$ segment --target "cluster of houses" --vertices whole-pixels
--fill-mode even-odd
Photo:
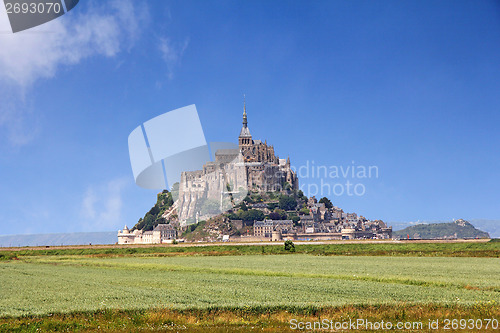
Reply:
[[[273,220],[255,221],[253,224],[253,235],[244,236],[249,240],[269,240],[274,241],[289,240],[317,240],[350,239],[388,239],[392,238],[392,227],[388,227],[383,221],[379,220],[371,221],[362,216],[359,216],[355,213],[344,213],[343,210],[335,206],[331,208],[327,208],[325,204],[317,202],[315,197],[308,198],[307,207],[309,214],[304,214],[300,216],[300,220],[296,223],[291,220]],[[252,208],[258,208],[259,204],[255,204]]]
[[[272,241],[293,240],[323,240],[368,239],[388,239],[392,238],[392,227],[386,227],[385,222],[379,221],[369,221],[358,223],[354,225],[350,224],[334,222],[323,222],[299,223],[296,227],[292,220],[266,220],[262,221],[255,221],[253,225],[253,236],[242,236],[249,240],[268,240]]]

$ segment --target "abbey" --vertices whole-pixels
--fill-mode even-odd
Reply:
[[[298,179],[296,174],[291,168],[289,158],[281,159],[275,155],[273,146],[259,140],[253,140],[248,125],[246,109],[246,104],[244,104],[243,117],[243,123],[238,140],[238,149],[220,149],[215,152],[215,161],[208,162],[204,165],[202,170],[182,172],[178,192],[177,210],[179,220],[182,224],[191,219],[192,222],[218,214],[232,208],[234,204],[242,200],[250,192],[258,192],[289,191],[298,189]]]
[[[267,145],[267,139],[264,143],[260,140],[253,140],[248,125],[246,110],[246,105],[244,105],[243,120],[243,125],[239,137],[239,153],[241,153],[247,169],[247,180],[250,191],[280,191],[284,189],[288,186],[294,190],[298,190],[298,180],[296,174],[290,167],[290,159],[288,158],[285,160],[275,156],[274,147]]]

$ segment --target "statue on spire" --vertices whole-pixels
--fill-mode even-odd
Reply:
[[[245,93],[244,96],[244,104],[243,121],[243,127],[247,128],[247,121],[246,106],[246,102]]]

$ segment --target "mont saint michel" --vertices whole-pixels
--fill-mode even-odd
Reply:
[[[392,229],[380,220],[370,220],[356,213],[348,213],[336,206],[326,197],[317,200],[315,196],[306,197],[299,187],[299,178],[291,165],[290,158],[279,158],[273,145],[264,140],[254,139],[250,131],[246,106],[244,102],[242,124],[238,138],[238,149],[220,149],[215,152],[215,160],[206,162],[201,170],[181,172],[180,181],[174,185],[171,191],[164,191],[158,195],[157,204],[130,230],[126,227],[118,232],[118,239],[120,244],[137,243],[168,243],[184,237],[209,241],[228,239],[246,241],[281,240],[336,239],[391,238]],[[355,172],[354,165],[352,168],[341,172]],[[317,167],[317,173],[323,172],[322,168]],[[367,169],[370,173],[378,170]]]

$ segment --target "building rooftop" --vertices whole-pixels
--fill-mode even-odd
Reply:
[[[158,224],[154,229],[154,231],[159,231],[172,230],[173,228],[173,226],[169,224]]]
[[[239,153],[239,149],[220,149],[216,151],[215,155],[238,155]]]
[[[264,221],[255,221],[254,223],[254,227],[270,227],[274,226],[274,225],[272,220],[268,220]]]
[[[251,137],[250,131],[249,131],[248,127],[242,127],[241,131],[239,136],[242,137]]]

